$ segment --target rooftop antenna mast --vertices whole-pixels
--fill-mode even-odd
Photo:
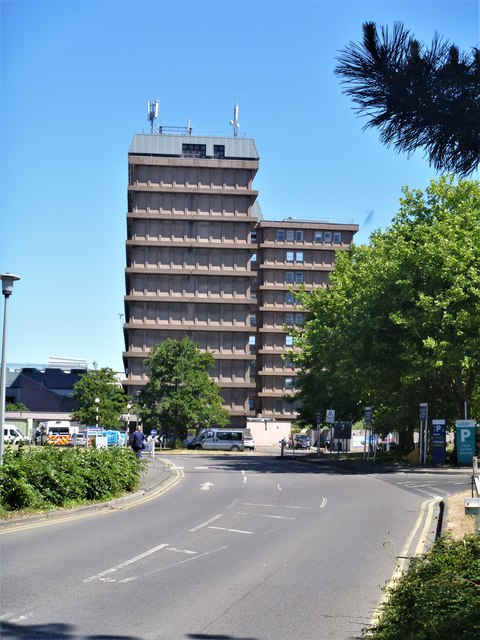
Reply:
[[[158,117],[158,107],[159,103],[158,99],[153,101],[148,101],[147,105],[147,116],[150,123],[151,131],[153,134],[154,122]]]
[[[238,98],[240,97],[244,97],[237,94],[235,94],[234,115],[233,120],[229,121],[233,128],[233,133],[234,137],[238,137],[238,130],[240,127],[240,125],[238,121]]]

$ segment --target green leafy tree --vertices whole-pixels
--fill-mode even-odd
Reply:
[[[115,429],[124,428],[120,421],[121,416],[126,410],[127,398],[122,387],[118,381],[114,370],[107,367],[98,369],[94,362],[94,368],[83,375],[75,384],[73,398],[77,401],[79,408],[72,413],[72,418],[80,423],[91,426],[96,424],[97,410],[98,406],[98,422],[99,426]],[[95,402],[98,397],[99,403]]]
[[[430,48],[412,37],[400,22],[395,22],[392,34],[383,26],[379,37],[375,23],[366,21],[363,25],[363,39],[360,45],[351,42],[341,53],[335,73],[341,77],[347,93],[358,106],[357,113],[368,118],[365,128],[377,128],[381,131],[380,140],[387,145],[393,145],[396,150],[410,154],[422,147],[436,170],[452,172],[466,177],[478,167],[480,156],[480,50],[474,47],[469,55],[435,35]]]
[[[6,402],[5,407],[5,411],[14,412],[28,412],[29,410],[27,406],[23,403],[20,403]]]
[[[180,340],[168,339],[154,347],[145,360],[149,375],[149,380],[142,390],[139,398],[140,412],[143,420],[150,426],[179,436],[188,428],[193,428],[213,426],[226,426],[229,421],[229,414],[222,406],[219,386],[210,379],[208,372],[215,364],[213,356],[208,352],[200,351],[198,344],[187,338]]]
[[[478,383],[480,371],[480,183],[476,181],[460,181],[456,185],[452,177],[431,182],[425,192],[405,188],[400,210],[388,231],[372,233],[370,245],[353,246],[351,252],[339,254],[329,288],[298,293],[309,313],[305,324],[295,337],[295,345],[301,349],[293,356],[300,369],[296,385],[303,403],[302,416],[305,420],[333,405],[340,418],[362,418],[364,406],[374,405],[376,425],[379,431],[408,426],[407,439],[411,439],[413,427],[418,424],[418,404],[428,402],[434,415],[450,419],[464,415],[464,403],[469,403],[471,416],[478,410]]]

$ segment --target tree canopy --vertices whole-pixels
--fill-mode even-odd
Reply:
[[[80,407],[72,413],[72,418],[82,424],[92,426],[96,424],[97,408],[98,406],[98,424],[103,427],[117,429],[122,426],[120,422],[121,414],[126,411],[127,398],[122,387],[118,381],[114,370],[107,367],[98,369],[94,362],[94,368],[83,375],[75,384],[73,397]],[[94,402],[97,397],[99,402]]]
[[[335,71],[346,87],[345,92],[357,105],[358,114],[369,118],[365,127],[380,128],[380,140],[387,145],[393,145],[397,151],[411,154],[421,147],[436,170],[455,173],[464,177],[470,174],[478,167],[480,156],[480,50],[474,47],[470,54],[460,51],[457,46],[435,35],[430,48],[412,37],[400,22],[395,23],[391,35],[387,27],[382,27],[380,36],[374,22],[365,22],[363,26],[363,39],[361,45],[350,42],[338,58],[339,63]]]
[[[315,414],[334,406],[340,419],[362,419],[364,406],[374,405],[377,426],[386,431],[418,424],[419,402],[428,402],[435,416],[448,418],[463,417],[465,401],[478,412],[478,385],[480,370],[480,183],[476,181],[458,181],[445,177],[431,183],[425,191],[405,189],[400,208],[389,229],[372,233],[370,245],[353,246],[350,252],[337,254],[336,268],[328,288],[298,294],[309,313],[302,329],[295,335],[295,345],[302,349],[291,357],[300,368],[295,386],[302,401],[301,419],[313,423]]]
[[[229,414],[222,406],[219,386],[209,377],[208,370],[214,366],[215,361],[211,353],[200,351],[198,344],[185,337],[181,340],[168,339],[154,346],[145,361],[150,378],[140,393],[139,402],[140,413],[145,423],[160,430],[179,436],[188,428],[216,426],[227,426],[229,419]]]

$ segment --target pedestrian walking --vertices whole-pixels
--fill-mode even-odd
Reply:
[[[137,459],[141,459],[142,455],[142,451],[145,447],[144,443],[145,437],[143,433],[140,425],[137,425],[136,429],[132,436],[131,446],[136,455]]]

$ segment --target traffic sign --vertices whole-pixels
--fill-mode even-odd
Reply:
[[[317,427],[319,427],[321,423],[321,416],[320,414],[316,414],[316,423]]]
[[[368,424],[369,423],[372,421],[372,408],[370,405],[369,407],[365,407],[365,420]]]
[[[326,411],[326,423],[328,423],[333,424],[335,421],[335,410],[331,409]]]
[[[428,412],[428,403],[420,403],[420,420],[426,421],[427,420]]]
[[[150,435],[155,436],[157,435],[157,430],[154,428],[150,430]]]

